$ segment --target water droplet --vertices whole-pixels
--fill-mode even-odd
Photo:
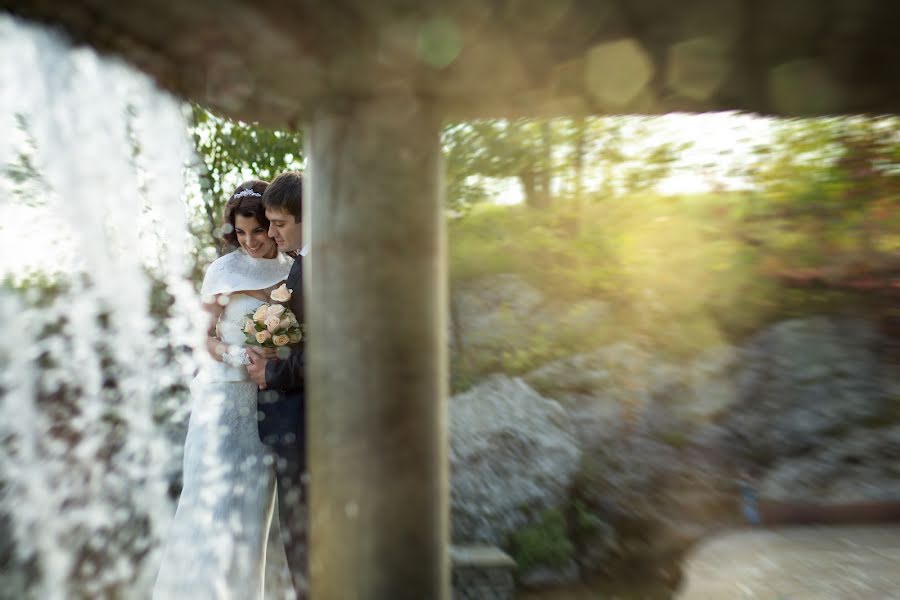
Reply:
[[[435,18],[422,25],[419,31],[417,53],[418,58],[424,63],[435,68],[441,69],[450,65],[458,56],[462,48],[463,40],[461,32],[452,20],[444,18]]]
[[[680,95],[696,100],[705,100],[711,97],[723,83],[731,67],[730,59],[727,49],[716,37],[709,36],[690,39],[673,45],[669,51],[667,67],[667,84]]]
[[[842,102],[841,90],[833,80],[827,69],[817,60],[803,59],[782,64],[770,71],[769,78],[769,97],[776,112],[792,116],[812,116],[826,114],[838,108]]]
[[[655,71],[653,62],[644,48],[636,39],[626,38],[615,41],[596,45],[588,52],[585,75],[585,85],[589,92],[602,106],[612,108],[623,107],[636,98],[651,80]]]

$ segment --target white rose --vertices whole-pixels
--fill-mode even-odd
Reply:
[[[283,315],[286,309],[283,305],[270,305],[267,310],[265,317],[266,321],[274,317],[279,318]]]
[[[265,324],[268,331],[273,333],[279,328],[281,321],[277,316],[267,317]]]
[[[291,326],[291,321],[287,318],[282,318],[279,325],[279,329],[282,330],[286,330],[290,328]]]
[[[294,330],[296,331],[291,331],[289,334],[289,339],[291,343],[297,343],[302,340],[302,335],[300,331],[298,330]]]
[[[255,326],[253,320],[249,319],[245,321],[244,330],[243,328],[244,333],[249,334],[255,334],[256,331]]]
[[[278,334],[280,335],[275,335],[272,339],[275,346],[283,346],[289,343],[289,336],[282,334]]]
[[[290,300],[291,296],[291,291],[286,287],[286,283],[283,284],[271,292],[270,296],[273,301],[278,302],[286,302]]]
[[[294,312],[288,312],[287,315],[290,321],[291,327],[295,327],[299,326],[299,323],[296,317],[293,313]]]
[[[254,312],[253,316],[253,320],[261,323],[265,320],[267,312],[268,306],[263,304]]]
[[[256,339],[259,344],[263,344],[271,338],[271,333],[265,330],[256,333]]]

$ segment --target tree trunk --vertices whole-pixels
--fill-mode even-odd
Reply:
[[[540,140],[541,146],[539,174],[541,191],[540,200],[541,208],[546,208],[550,204],[552,197],[553,161],[552,153],[553,145],[553,139],[551,125],[549,119],[543,119],[540,125]]]
[[[523,193],[525,198],[525,203],[527,206],[536,208],[540,206],[539,191],[537,187],[537,179],[535,171],[531,169],[527,170],[524,170],[518,173],[518,177],[523,189]]]
[[[574,120],[574,127],[575,131],[573,149],[574,177],[574,197],[579,206],[582,205],[584,185],[584,162],[586,150],[586,119],[583,117],[579,117]]]
[[[440,119],[430,107],[407,97],[344,103],[341,109],[317,112],[311,121],[308,138],[309,184],[304,219],[312,228],[312,251],[305,289],[308,302],[308,416],[311,504],[311,597],[323,599],[448,599],[448,478],[445,417],[447,378],[446,330],[447,274],[440,155]]]

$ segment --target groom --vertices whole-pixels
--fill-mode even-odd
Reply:
[[[260,439],[276,452],[276,473],[281,530],[294,587],[298,600],[307,599],[307,542],[306,485],[303,477],[306,470],[305,435],[305,339],[278,359],[267,359],[259,353],[251,353],[251,363],[247,368],[252,381],[259,386],[258,400],[259,430]],[[287,172],[278,176],[266,189],[262,198],[266,216],[270,223],[268,235],[276,241],[279,250],[294,256],[294,263],[289,273],[286,284],[291,293],[289,305],[300,323],[304,323],[302,257],[308,253],[308,246],[303,246],[301,221],[302,193],[302,179],[298,172]]]

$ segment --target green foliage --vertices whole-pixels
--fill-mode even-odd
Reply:
[[[594,176],[599,175],[601,182],[598,198],[607,198],[649,190],[669,174],[679,151],[685,146],[651,142],[654,119],[631,117],[595,117],[574,119],[504,120],[486,120],[450,125],[444,131],[443,142],[446,159],[447,206],[455,213],[463,213],[489,197],[483,178],[516,178],[520,184],[527,206],[544,209],[559,198],[581,199],[586,188],[585,181],[586,166],[591,164]],[[640,156],[632,154],[641,146]]]
[[[561,511],[554,509],[543,512],[537,522],[524,527],[511,535],[511,554],[516,561],[519,572],[524,573],[536,567],[561,567],[567,565],[573,557],[574,546],[568,537],[565,518]]]
[[[680,450],[688,446],[691,441],[689,434],[684,431],[676,429],[661,431],[658,435],[660,440],[675,449]]]
[[[540,327],[534,335],[530,336],[527,342],[521,346],[503,351],[500,356],[500,370],[509,374],[522,374],[563,355],[558,351],[561,346],[554,343],[545,327]]]
[[[30,272],[22,276],[16,277],[10,274],[6,275],[0,284],[0,289],[14,293],[23,297],[29,305],[35,308],[43,308],[47,306],[68,287],[66,282],[42,272]]]
[[[218,232],[225,203],[233,190],[241,181],[252,178],[270,180],[282,172],[301,169],[303,162],[303,140],[300,133],[274,130],[222,118],[197,105],[192,105],[193,124],[191,132],[200,162],[197,167],[202,195],[193,232],[197,239],[197,248],[221,247]],[[197,265],[201,269],[206,265]]]
[[[15,158],[4,166],[3,172],[11,185],[14,196],[21,199],[22,204],[26,206],[35,206],[41,202],[42,188],[45,188],[46,184],[35,163],[35,153],[36,149],[27,118],[21,114],[14,114],[15,131],[24,138],[20,144],[16,144]]]
[[[713,346],[737,341],[776,320],[838,311],[859,301],[852,294],[836,289],[809,287],[784,287],[778,277],[771,277],[772,259],[780,245],[797,249],[805,237],[789,229],[768,233],[768,246],[747,244],[742,205],[758,200],[755,194],[734,193],[687,196],[674,198],[642,194],[611,202],[559,202],[540,211],[524,206],[486,206],[474,208],[466,218],[452,221],[449,227],[451,290],[469,281],[503,273],[516,274],[540,291],[549,307],[562,312],[581,303],[598,300],[610,306],[610,314],[593,320],[575,319],[576,328],[538,322],[521,324],[530,331],[525,342],[507,347],[464,349],[466,357],[453,356],[454,388],[459,390],[490,372],[525,373],[555,359],[626,339],[677,361],[689,358]],[[831,259],[827,254],[811,252],[808,257],[793,257],[815,265]]]
[[[586,504],[581,500],[576,499],[573,503],[572,507],[573,511],[573,527],[576,535],[584,535],[589,536],[594,534],[603,529],[606,524],[604,520],[588,508]]]
[[[753,202],[742,207],[745,235],[766,246],[771,269],[821,266],[827,256],[835,270],[878,270],[886,261],[887,256],[900,250],[900,182],[900,121],[896,118],[865,118],[855,117],[780,121],[775,127],[775,141],[771,146],[757,149],[757,163],[751,167],[753,179],[760,189]]]

